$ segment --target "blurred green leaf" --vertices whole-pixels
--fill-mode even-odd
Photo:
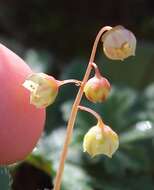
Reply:
[[[46,51],[36,51],[33,49],[29,49],[25,54],[25,60],[27,64],[31,67],[34,72],[46,72],[49,64],[49,62],[51,59],[51,58],[50,54]]]
[[[107,101],[102,104],[97,104],[92,107],[101,114],[104,122],[118,132],[120,132],[126,129],[127,126],[131,125],[134,119],[133,114],[133,107],[136,102],[137,98],[137,92],[129,88],[123,87],[119,87],[113,86],[109,97]]]
[[[154,128],[153,124],[149,121],[140,121],[142,122],[138,122],[133,128],[128,131],[125,132],[120,135],[120,142],[121,144],[128,143],[132,143],[133,141],[142,140],[154,138]]]
[[[11,190],[12,178],[8,168],[6,167],[0,167],[0,189],[3,190]]]
[[[154,185],[152,177],[149,176],[149,177],[143,174],[143,175],[138,174],[134,175],[131,173],[124,177],[119,179],[116,178],[116,176],[111,176],[113,177],[106,178],[106,180],[97,180],[95,183],[99,184],[98,187],[99,190],[140,190],[138,189],[143,190],[149,189],[147,190],[152,190],[154,189]],[[117,174],[118,176],[118,173]]]
[[[148,120],[152,122],[154,122],[154,116],[153,118],[154,112],[154,85],[153,83],[147,87],[144,91],[142,95],[139,99],[139,103],[138,108],[136,115],[138,120]]]
[[[26,162],[30,163],[31,164],[37,168],[43,171],[49,175],[51,175],[52,172],[53,174],[52,163],[50,161],[46,160],[45,159],[43,156],[44,155],[38,155],[34,153],[30,155],[26,160]]]
[[[71,189],[76,190],[93,190],[92,186],[91,188],[89,183],[90,182],[90,178],[88,176],[84,171],[84,170],[77,166],[70,164],[67,163],[65,166],[65,169],[63,177],[62,186],[62,190],[73,190]]]

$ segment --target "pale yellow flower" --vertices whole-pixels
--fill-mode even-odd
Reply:
[[[103,154],[109,157],[113,157],[111,156],[115,153],[119,146],[119,139],[117,134],[108,126],[101,123],[102,124],[97,124],[97,125],[92,127],[87,133],[84,137],[83,146],[84,152],[87,152],[93,157],[100,154]]]
[[[34,73],[27,78],[23,84],[24,87],[30,91],[30,103],[34,105],[38,108],[44,108],[48,106],[54,102],[56,97],[58,93],[58,83],[54,78],[43,73]]]
[[[104,52],[107,57],[113,60],[123,60],[129,57],[129,56],[133,56],[135,55],[136,45],[136,39],[133,33],[130,31],[126,29],[122,26],[118,26],[114,27],[110,30],[105,33],[102,37],[103,47]]]

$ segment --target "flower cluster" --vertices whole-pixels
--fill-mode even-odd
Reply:
[[[93,157],[97,155],[103,154],[111,158],[118,148],[119,146],[119,142],[118,135],[108,126],[102,121],[102,117],[92,109],[79,105],[83,95],[92,103],[102,103],[107,100],[110,94],[111,86],[109,81],[101,73],[98,67],[94,62],[98,43],[101,37],[104,53],[109,59],[116,60],[122,60],[135,55],[136,43],[136,39],[133,33],[121,26],[112,27],[106,26],[99,31],[96,37],[92,50],[89,63],[82,81],[71,79],[60,81],[49,75],[42,73],[33,73],[31,69],[24,63],[25,62],[8,49],[2,45],[0,45],[0,52],[1,50],[0,58],[3,65],[1,72],[2,79],[1,82],[3,86],[5,86],[1,94],[1,99],[5,106],[2,105],[2,115],[0,119],[1,125],[0,142],[0,165],[11,164],[24,159],[32,150],[40,137],[44,126],[45,118],[45,108],[54,103],[58,94],[60,86],[69,83],[75,83],[79,88],[76,98],[73,104],[68,123],[65,140],[58,170],[55,181],[54,190],[59,190],[61,185],[63,169],[67,154],[67,150],[72,136],[72,131],[79,109],[90,113],[95,116],[97,120],[97,124],[89,129],[89,130],[85,135],[83,141],[83,146],[84,152],[86,152]],[[89,79],[89,77],[93,68],[95,72],[93,77]],[[9,121],[6,116],[9,112]],[[15,153],[11,151],[15,149]],[[5,144],[5,151],[3,145]]]
[[[99,154],[103,154],[109,156],[107,157],[112,157],[113,153],[118,149],[119,143],[118,136],[109,126],[105,125],[98,114],[88,108],[81,106],[79,108],[85,111],[92,113],[98,119],[98,123],[89,130],[85,136],[83,142],[83,147],[84,151],[88,152],[92,157]],[[23,86],[30,91],[30,103],[39,108],[44,108],[48,106],[54,102],[58,93],[60,86],[69,82],[75,81],[78,86],[82,85],[82,81],[77,81],[72,79],[64,81],[59,81],[52,77],[42,73],[34,73],[27,78],[24,83]],[[116,60],[123,60],[130,56],[135,55],[136,43],[136,39],[133,33],[126,29],[122,26],[118,26],[114,27],[107,27],[107,33],[103,34],[101,40],[103,43],[103,49],[105,54],[109,59]],[[88,100],[94,103],[101,103],[107,100],[110,93],[111,87],[110,83],[105,77],[101,75],[100,71],[95,63],[90,62],[91,68],[95,70],[95,75],[84,83],[83,87],[83,92]]]

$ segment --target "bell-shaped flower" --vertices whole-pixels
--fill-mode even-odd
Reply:
[[[84,152],[86,152],[90,154],[93,157],[100,154],[103,154],[111,158],[114,153],[115,153],[119,146],[119,140],[118,136],[109,126],[105,125],[101,122],[102,123],[99,123],[95,126],[94,126],[88,131],[84,137],[83,146]]]
[[[40,73],[34,73],[27,78],[23,84],[24,87],[30,91],[30,103],[34,105],[38,108],[44,108],[48,106],[54,102],[56,97],[58,93],[59,85],[57,80],[53,77],[46,75],[48,74]]]
[[[133,33],[130,31],[126,29],[122,26],[117,26],[108,31],[102,36],[103,48],[105,54],[109,59],[116,60],[123,60],[129,57],[129,56],[133,56],[135,55],[136,45],[136,39]]]

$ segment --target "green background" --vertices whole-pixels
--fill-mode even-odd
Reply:
[[[103,104],[92,104],[84,98],[81,103],[92,108],[100,114],[105,122],[113,128],[120,135],[120,145],[119,149],[112,159],[102,156],[98,156],[92,159],[82,150],[82,143],[84,135],[96,122],[92,116],[83,112],[78,114],[73,137],[72,142],[69,148],[69,153],[64,172],[62,186],[62,190],[150,190],[154,190],[154,143],[153,139],[154,135],[154,33],[154,2],[151,0],[107,1],[103,0],[93,1],[61,1],[37,0],[25,1],[16,0],[12,1],[0,1],[0,39],[2,43],[19,55],[27,62],[34,71],[39,72],[45,72],[59,79],[64,79],[73,78],[81,80],[83,78],[88,61],[95,36],[101,27],[107,25],[115,26],[120,24],[133,31],[137,39],[137,43],[136,56],[130,58],[125,61],[113,61],[109,60],[104,56],[101,43],[99,44],[96,62],[104,76],[107,77],[112,85],[112,89],[109,99]],[[44,134],[36,148],[29,157],[19,164],[13,165],[8,168],[0,167],[0,190],[10,189],[17,190],[35,190],[52,189],[55,175],[64,139],[66,126],[72,103],[77,91],[77,86],[68,85],[61,88],[55,103],[47,109],[47,119]]]

